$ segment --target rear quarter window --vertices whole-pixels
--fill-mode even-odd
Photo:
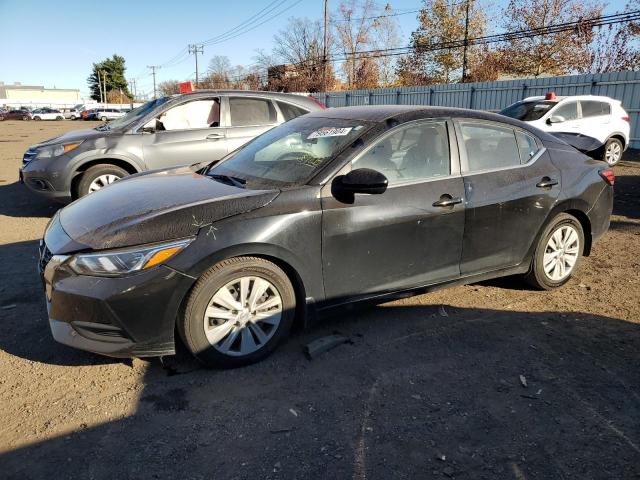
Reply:
[[[611,112],[611,105],[605,102],[595,101],[581,101],[582,117],[585,118],[598,116],[609,115]]]
[[[284,117],[285,121],[287,121],[302,115],[303,115],[309,112],[302,108],[288,103],[277,101],[277,104]]]

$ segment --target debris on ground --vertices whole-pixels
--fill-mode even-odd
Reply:
[[[444,306],[442,305],[440,305],[439,310],[440,316],[444,317],[448,317],[448,313],[446,311]]]
[[[336,334],[325,336],[314,340],[305,345],[304,350],[306,356],[310,360],[342,344],[347,343],[350,341],[347,337]]]
[[[445,455],[441,453],[437,453],[436,455],[436,459],[442,461],[442,462],[446,461],[446,455]]]
[[[299,415],[297,411],[292,408],[291,409],[290,407],[289,412],[296,417],[300,416]]]
[[[5,305],[0,307],[0,309],[4,310],[8,310],[12,309],[16,307],[16,304],[8,304],[10,305]]]
[[[521,385],[526,388],[528,385],[526,377],[524,375],[520,375],[519,377]]]

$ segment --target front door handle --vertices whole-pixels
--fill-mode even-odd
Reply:
[[[535,185],[539,188],[550,188],[553,186],[558,185],[558,181],[556,179],[552,179],[548,177],[543,177],[540,182],[539,182]]]
[[[216,133],[212,133],[208,135],[207,134],[206,139],[212,140],[215,140],[225,138],[225,136],[224,134]]]
[[[440,199],[432,204],[433,207],[450,207],[462,203],[462,198],[458,197],[453,197],[448,194],[443,194]]]

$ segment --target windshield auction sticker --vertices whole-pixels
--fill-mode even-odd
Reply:
[[[323,127],[311,133],[307,138],[308,139],[322,138],[326,137],[345,136],[352,130],[352,127]]]

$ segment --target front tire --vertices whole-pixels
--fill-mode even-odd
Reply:
[[[610,166],[614,166],[621,160],[623,151],[624,149],[622,141],[616,138],[612,138],[607,141],[605,145],[603,158]]]
[[[549,290],[562,286],[569,280],[577,268],[584,249],[584,233],[580,222],[570,214],[562,213],[555,217],[544,230],[538,241],[529,272],[525,276],[525,280],[536,289]]]
[[[235,257],[220,262],[203,274],[190,294],[183,316],[178,321],[178,330],[185,345],[196,358],[209,367],[231,368],[254,363],[268,356],[289,333],[295,316],[296,299],[293,287],[285,272],[272,262],[256,257]]]
[[[79,198],[94,192],[128,175],[127,171],[117,166],[108,164],[100,164],[91,167],[84,172],[78,184],[77,192],[77,197]]]
[[[104,117],[101,117],[101,121],[105,122],[107,121],[107,117],[106,116],[102,116]]]

